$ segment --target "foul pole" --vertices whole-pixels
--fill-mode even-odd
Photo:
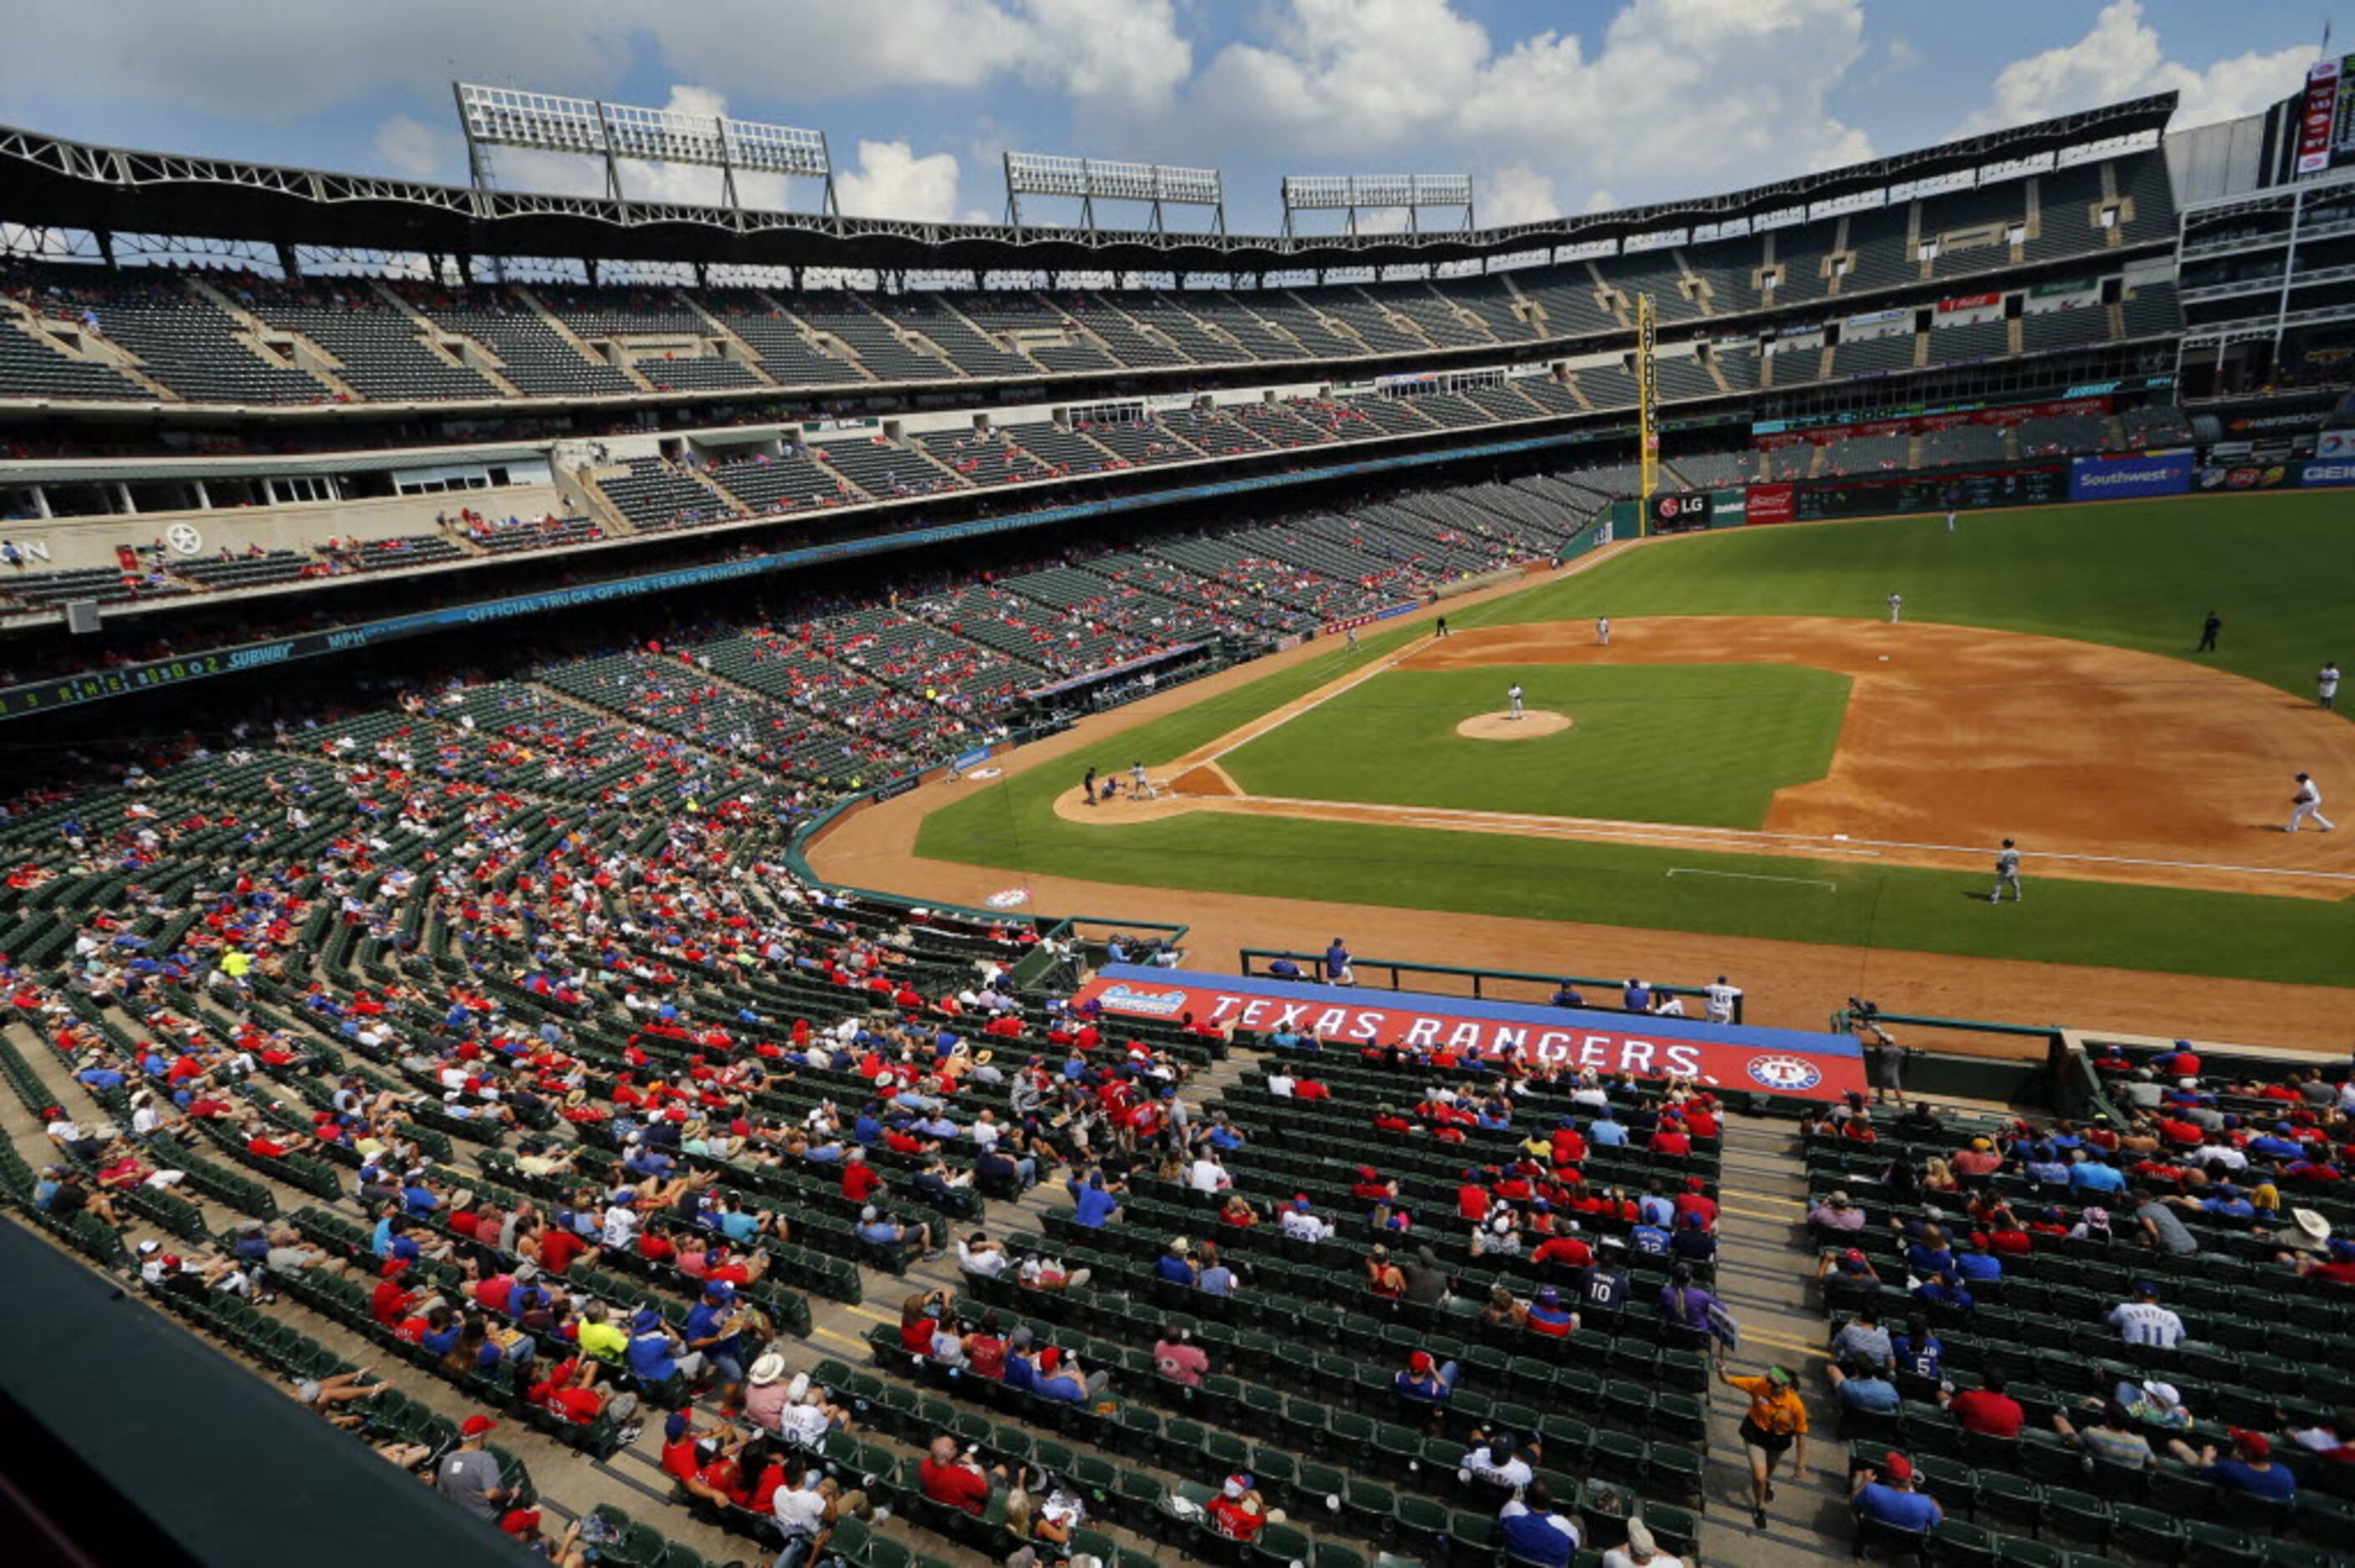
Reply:
[[[1657,483],[1658,451],[1657,376],[1655,357],[1655,309],[1652,295],[1644,292],[1636,297],[1637,334],[1636,381],[1639,424],[1639,453],[1640,495],[1646,517]]]

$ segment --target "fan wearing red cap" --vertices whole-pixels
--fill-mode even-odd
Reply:
[[[2271,1440],[2264,1434],[2234,1427],[2228,1430],[2232,1452],[2222,1458],[2212,1446],[2202,1447],[2198,1477],[2216,1486],[2254,1498],[2287,1504],[2295,1500],[2296,1487],[2295,1477],[2286,1467],[2273,1464]]]
[[[1916,1471],[1911,1460],[1902,1453],[1890,1450],[1879,1463],[1859,1465],[1852,1478],[1851,1503],[1859,1519],[1909,1532],[1925,1532],[1943,1520],[1943,1511],[1934,1499],[1915,1489]]]
[[[1397,1374],[1394,1383],[1395,1392],[1402,1401],[1431,1410],[1434,1414],[1451,1399],[1460,1369],[1454,1361],[1439,1364],[1429,1352],[1418,1350],[1410,1353],[1406,1369]]]
[[[1253,1477],[1238,1473],[1226,1478],[1220,1492],[1209,1499],[1204,1507],[1212,1529],[1227,1539],[1248,1542],[1255,1538],[1267,1520],[1264,1500],[1255,1489]]]
[[[485,1450],[486,1438],[498,1424],[487,1415],[479,1414],[467,1417],[460,1426],[461,1445],[443,1458],[437,1472],[438,1489],[465,1510],[487,1522],[499,1523],[512,1498],[511,1489],[504,1485],[498,1460]]]

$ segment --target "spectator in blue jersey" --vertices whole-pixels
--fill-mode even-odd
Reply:
[[[1036,1383],[1036,1361],[1032,1351],[1033,1339],[1031,1331],[1026,1325],[1013,1330],[1007,1338],[1002,1381],[1007,1388],[1023,1393],[1033,1392]]]
[[[1625,1266],[1626,1248],[1618,1238],[1606,1238],[1602,1244],[1597,1262],[1587,1269],[1582,1281],[1582,1308],[1589,1313],[1608,1318],[1624,1311],[1632,1287]]]
[[[1664,1257],[1671,1255],[1673,1237],[1660,1224],[1640,1219],[1630,1230],[1627,1240],[1636,1254],[1648,1257]]]
[[[1934,1500],[1915,1489],[1915,1470],[1911,1461],[1903,1455],[1891,1450],[1880,1464],[1859,1466],[1852,1479],[1851,1503],[1859,1518],[1901,1531],[1925,1532],[1943,1521],[1943,1511]]]
[[[1544,1565],[1548,1568],[1567,1568],[1582,1544],[1577,1523],[1572,1517],[1554,1509],[1549,1487],[1542,1478],[1530,1481],[1518,1498],[1507,1502],[1499,1513],[1499,1535],[1508,1557],[1515,1562]]]
[[[1410,1404],[1433,1409],[1444,1405],[1452,1397],[1460,1371],[1456,1362],[1437,1363],[1429,1352],[1418,1350],[1409,1355],[1407,1366],[1394,1377],[1394,1391],[1401,1399]]]
[[[1909,1270],[1917,1276],[1929,1277],[1954,1271],[1955,1260],[1954,1253],[1942,1230],[1935,1223],[1923,1224],[1919,1236],[1906,1250],[1905,1260]]]
[[[1966,1239],[1964,1250],[1955,1260],[1955,1272],[1967,1287],[1999,1282],[2003,1277],[2003,1262],[1988,1250],[1980,1235],[1975,1234]]]
[[[1662,1323],[1690,1332],[1711,1335],[1710,1343],[1713,1354],[1721,1370],[1725,1351],[1724,1342],[1714,1335],[1712,1311],[1721,1306],[1711,1293],[1694,1283],[1692,1267],[1681,1262],[1673,1266],[1668,1282],[1661,1287],[1657,1302]]]
[[[2285,1504],[2294,1501],[2297,1484],[2294,1476],[2286,1467],[2272,1463],[2270,1440],[2264,1434],[2234,1428],[2230,1430],[2230,1454],[2221,1458],[2213,1446],[2202,1447],[2197,1476],[2220,1489]]]
[[[1917,1314],[1909,1318],[1903,1330],[1888,1335],[1894,1366],[1898,1371],[1931,1380],[1940,1379],[1943,1368],[1943,1344],[1928,1328],[1924,1318]]]
[[[1669,1239],[1669,1250],[1677,1259],[1691,1264],[1705,1263],[1713,1259],[1717,1247],[1716,1237],[1709,1231],[1707,1216],[1696,1212],[1681,1215],[1679,1224]]]
[[[1156,1261],[1154,1268],[1155,1278],[1189,1287],[1199,1286],[1199,1272],[1186,1255],[1186,1244],[1180,1240],[1170,1243]]]
[[[1074,1223],[1088,1228],[1100,1228],[1118,1213],[1120,1207],[1117,1184],[1108,1184],[1102,1170],[1091,1171],[1083,1181],[1076,1179],[1067,1184],[1074,1201]]]
[[[1926,1305],[1943,1306],[1966,1313],[1976,1308],[1976,1299],[1962,1285],[1958,1277],[1951,1271],[1923,1279],[1911,1292],[1913,1298]]]
[[[2115,1167],[2083,1148],[2073,1150],[2074,1160],[2069,1169],[2069,1181],[2073,1192],[2109,1194],[2125,1192],[2127,1187],[2127,1177]]]
[[[687,1350],[685,1339],[666,1321],[661,1312],[652,1308],[642,1308],[633,1316],[627,1356],[628,1366],[642,1384],[657,1388],[681,1374],[690,1379],[700,1375],[704,1366],[704,1356]]]

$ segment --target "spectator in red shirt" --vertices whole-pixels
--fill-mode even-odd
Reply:
[[[840,1192],[845,1198],[863,1205],[885,1185],[883,1179],[873,1168],[866,1163],[864,1150],[853,1149],[847,1151],[840,1181]]]
[[[1946,1400],[1947,1409],[1963,1430],[1998,1439],[2017,1439],[2023,1425],[2024,1414],[2021,1405],[2006,1393],[2007,1383],[2000,1367],[1990,1362],[1984,1372],[1981,1388],[1955,1393]]]
[[[1486,1218],[1490,1205],[1490,1193],[1475,1171],[1466,1170],[1456,1195],[1456,1200],[1459,1217],[1476,1224]]]
[[[929,1499],[978,1517],[984,1513],[992,1489],[990,1475],[1005,1476],[1003,1466],[986,1473],[972,1457],[961,1454],[955,1438],[943,1435],[933,1439],[920,1467],[920,1483],[922,1493]]]

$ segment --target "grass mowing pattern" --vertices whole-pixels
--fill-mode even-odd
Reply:
[[[2338,986],[2354,985],[2355,905],[2032,878],[2026,904],[1989,908],[1982,876],[1832,862],[1287,821],[1175,819],[1109,829],[1062,823],[1050,804],[1087,768],[1163,763],[1342,674],[1355,661],[1340,648],[1130,732],[1102,748],[978,790],[926,819],[917,846],[923,855],[1150,888],[1173,887]],[[1906,593],[1910,616],[2065,636],[2188,656],[2202,613],[2214,607],[2227,620],[2218,663],[2304,696],[2323,657],[2355,658],[2355,646],[2336,645],[2355,625],[2355,509],[2343,495],[2187,500],[1966,516],[1951,537],[1940,519],[1730,531],[1633,552],[1591,571],[1450,616],[1458,625],[1646,614],[1828,614],[1877,619],[1891,588]],[[1824,886],[1664,874],[1676,866],[1824,880]],[[1420,633],[1404,629],[1367,639],[1368,653],[1393,649]],[[1525,967],[1577,967],[1574,953],[1529,952]]]
[[[1391,671],[1371,678],[1225,756],[1220,764],[1248,794],[1749,828],[1761,826],[1776,789],[1824,777],[1835,748],[1849,687],[1847,676],[1785,664],[1504,667],[1456,671]],[[1507,689],[1518,680],[1529,708],[1569,714],[1574,726],[1551,736],[1506,741],[1465,738],[1455,732],[1461,719],[1505,708]]]

